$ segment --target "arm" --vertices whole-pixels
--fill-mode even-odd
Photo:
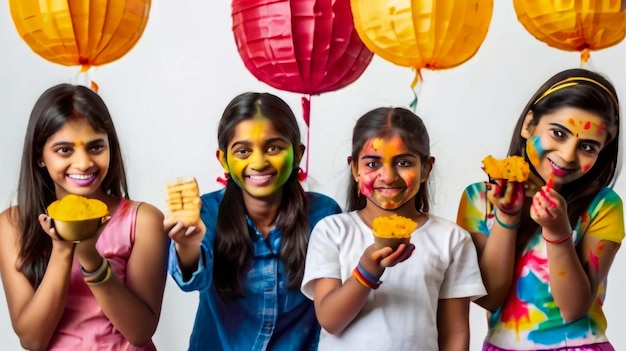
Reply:
[[[607,276],[615,256],[620,246],[618,242],[603,239],[603,234],[615,232],[623,235],[623,211],[619,198],[615,206],[608,206],[599,210],[590,227],[581,240],[578,246],[578,252],[573,243],[572,232],[567,215],[567,208],[565,200],[556,191],[543,188],[533,199],[532,217],[542,226],[542,234],[546,241],[550,279],[550,287],[555,301],[565,322],[575,320],[588,313],[597,296],[599,286]]]
[[[444,351],[458,351],[462,350],[469,351],[470,332],[469,323],[469,298],[456,298],[454,299],[440,299],[437,312],[437,324],[439,344],[439,350]]]
[[[153,206],[143,202],[139,207],[137,214],[134,245],[126,266],[126,286],[113,274],[110,279],[103,284],[95,286],[89,286],[105,314],[120,333],[134,345],[144,345],[150,341],[156,329],[159,320],[163,295],[165,287],[168,239],[163,230],[163,214]],[[93,271],[100,265],[102,258],[92,243],[88,248],[84,248],[77,252],[78,259],[83,267],[88,271]]]
[[[351,323],[365,305],[371,289],[360,283],[355,277],[351,276],[342,284],[339,279],[329,278],[321,278],[314,281],[314,301],[317,318],[321,326],[331,334],[339,334]],[[379,250],[373,245],[369,246],[363,254],[360,261],[362,266],[367,272],[376,277],[380,277],[385,269],[405,260],[412,254],[414,246],[401,244],[395,252],[388,247]]]
[[[21,233],[17,227],[17,209],[13,207],[0,214],[0,272],[13,328],[20,340],[22,347],[31,350],[45,350],[51,339],[64,312],[72,263],[74,244],[58,240],[52,240],[53,245],[49,262],[41,283],[36,291],[27,279],[17,268],[19,257]],[[40,215],[39,220],[45,230],[49,232],[49,220],[45,215]],[[49,234],[55,238],[54,234]]]
[[[457,224],[470,232],[477,251],[480,269],[483,282],[487,291],[487,295],[474,301],[480,306],[492,312],[502,305],[510,289],[513,280],[515,264],[515,251],[517,232],[517,228],[510,228],[520,221],[520,210],[523,204],[523,187],[521,183],[513,183],[512,186],[507,186],[506,191],[501,197],[498,193],[499,187],[491,183],[486,196],[488,200],[479,200],[484,194],[477,193],[475,201],[481,201],[480,206],[475,205],[467,192],[472,191],[477,192],[477,187],[468,187],[461,199],[457,219]],[[490,203],[505,207],[507,211],[496,210],[498,219],[504,226],[494,220],[494,224],[489,233],[485,233],[478,231],[481,227],[475,223],[483,220],[489,214],[478,208],[492,208]],[[486,231],[486,224],[481,229]]]

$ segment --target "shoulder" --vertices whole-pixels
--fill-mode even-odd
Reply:
[[[330,215],[341,213],[341,209],[335,200],[325,195],[319,193],[311,192],[307,192],[307,198],[309,209],[310,222],[314,225],[320,220]]]
[[[205,205],[217,207],[222,200],[224,196],[225,190],[225,188],[223,188],[212,192],[206,193],[201,196],[201,198],[203,205]]]
[[[138,207],[137,212],[137,217],[145,217],[152,218],[158,220],[162,222],[164,217],[162,211],[158,209],[158,208],[151,204],[146,202],[136,202]]]
[[[6,209],[0,213],[0,242],[6,242],[10,240],[14,243],[18,243],[19,242],[18,238],[20,235],[18,220],[18,212],[16,206],[13,206]]]

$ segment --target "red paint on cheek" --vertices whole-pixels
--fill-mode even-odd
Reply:
[[[586,173],[591,167],[591,165],[586,165],[582,167],[582,172]]]
[[[362,175],[361,177],[362,179],[359,183],[360,192],[364,195],[364,196],[369,197],[373,195],[374,185],[373,187],[375,180],[375,175],[373,176],[369,175]]]

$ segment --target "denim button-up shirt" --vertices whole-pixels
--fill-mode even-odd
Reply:
[[[302,294],[299,289],[286,289],[287,279],[282,262],[278,258],[281,242],[281,234],[275,227],[269,234],[266,241],[256,229],[253,222],[247,217],[247,222],[253,233],[254,256],[243,286],[245,297],[228,303],[222,300],[212,283],[213,267],[213,252],[217,213],[224,190],[202,195],[201,218],[207,227],[207,231],[201,245],[201,255],[197,269],[188,281],[184,281],[175,250],[175,243],[171,242],[169,260],[169,272],[183,291],[199,291],[200,300],[190,341],[189,350],[278,350],[315,350],[319,334],[319,325],[316,319],[313,303]],[[309,220],[311,228],[322,218],[328,215],[341,212],[336,202],[327,196],[316,193],[307,193],[309,204]]]

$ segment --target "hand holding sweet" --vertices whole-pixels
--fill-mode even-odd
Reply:
[[[522,208],[524,201],[524,186],[522,182],[510,181],[503,179],[498,179],[493,182],[486,183],[488,201],[501,212],[511,215],[519,213]]]
[[[182,222],[185,227],[195,226],[199,222],[200,216],[201,200],[199,196],[199,190],[195,178],[191,177],[186,178],[180,177],[173,182],[166,185],[166,191],[168,212],[164,223],[172,225],[177,222]]]

